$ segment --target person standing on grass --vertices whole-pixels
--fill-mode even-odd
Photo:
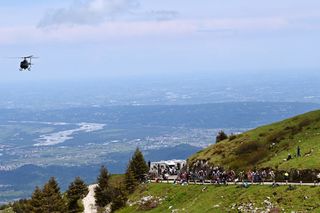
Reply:
[[[301,157],[301,153],[300,146],[298,146],[297,149],[297,157]]]
[[[288,154],[287,161],[291,160],[292,158],[291,154],[289,152]]]

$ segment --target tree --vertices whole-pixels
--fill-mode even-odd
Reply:
[[[80,177],[76,177],[74,181],[70,184],[66,193],[68,201],[68,211],[71,213],[82,212],[83,210],[78,204],[78,202],[79,200],[84,198],[88,193],[89,191],[87,186],[84,182]]]
[[[133,155],[133,156],[130,162],[129,161],[129,166],[132,170],[134,176],[136,180],[140,182],[140,183],[144,181],[145,180],[145,176],[148,172],[149,169],[147,164],[141,151],[137,148]]]
[[[30,206],[31,212],[38,213],[42,213],[43,211],[43,204],[44,198],[42,190],[38,187],[36,187],[32,195],[30,202]]]
[[[223,131],[221,131],[223,130],[219,131],[216,137],[216,143],[217,143],[228,138],[227,134]]]
[[[38,187],[37,186],[34,192],[33,191],[32,197],[29,203],[30,203],[30,210],[24,212],[43,213],[57,213],[66,212],[66,206],[64,201],[61,195],[59,186],[55,179],[53,177],[49,179],[49,180],[44,186],[42,190]]]
[[[119,209],[125,206],[128,199],[126,191],[123,186],[123,185],[120,184],[120,185],[114,188],[113,189],[113,195],[111,208],[112,212],[114,212]]]
[[[66,205],[61,195],[59,186],[54,177],[52,177],[44,186],[42,191],[43,197],[42,205],[43,213],[51,213],[66,212]]]
[[[24,199],[20,199],[20,200],[15,202],[12,204],[12,208],[13,212],[17,213],[21,213],[30,212],[32,211],[31,202],[30,204],[31,200],[30,198],[30,200]],[[1,210],[3,210],[2,208]],[[41,193],[41,190],[40,191]]]
[[[131,167],[130,166],[131,162],[130,161],[125,174],[125,178],[124,182],[125,188],[129,194],[132,194],[135,190],[138,184],[137,180],[136,180],[133,172]]]
[[[111,202],[112,202],[112,188],[109,183],[110,175],[106,167],[102,166],[100,170],[100,174],[97,179],[98,184],[97,187],[96,186],[94,190],[95,194],[95,198],[97,206],[101,207],[105,207],[107,205]]]

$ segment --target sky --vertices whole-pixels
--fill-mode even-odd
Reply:
[[[53,79],[78,79],[141,76],[184,75],[205,72],[214,75],[223,73],[260,72],[288,72],[295,70],[306,72],[320,69],[319,51],[320,47],[320,0],[270,0],[266,1],[248,0],[136,0],[25,0],[2,0],[0,4],[0,45],[1,81],[32,79],[38,80]],[[35,61],[32,72],[21,73],[18,71],[19,59],[8,59],[7,57],[23,56],[32,55],[41,57]]]

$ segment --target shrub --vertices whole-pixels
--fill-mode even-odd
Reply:
[[[247,161],[247,165],[254,165],[259,162],[259,161],[265,157],[269,154],[268,150],[264,149],[260,149],[251,154],[250,155]]]
[[[231,141],[237,138],[237,135],[233,134],[232,133],[229,137],[229,141]]]
[[[262,137],[266,136],[266,133],[261,133],[257,136]]]
[[[216,137],[216,143],[217,143],[224,140],[228,138],[227,134],[223,131],[221,131],[223,130],[219,131]]]
[[[256,151],[262,147],[262,145],[256,142],[245,142],[247,143],[243,143],[236,149],[235,153],[238,155],[244,154],[251,153],[255,151]]]
[[[266,138],[267,142],[271,143],[274,142],[278,142],[284,139],[286,134],[286,131],[284,130],[282,131],[278,131],[270,133],[268,137]]]
[[[306,126],[310,125],[312,122],[310,119],[305,119],[301,121],[298,125],[300,129],[301,129]]]

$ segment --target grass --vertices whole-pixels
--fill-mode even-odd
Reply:
[[[0,213],[14,213],[13,209],[11,207],[3,210],[0,210]]]
[[[320,165],[318,160],[320,157],[320,111],[315,111],[269,125],[260,127],[242,134],[230,141],[228,139],[213,145],[197,153],[188,159],[191,164],[199,160],[207,160],[211,165],[222,166],[226,168],[239,170],[251,168],[270,168],[282,170],[289,170],[293,168],[298,169],[320,169]],[[300,146],[302,157],[296,159],[295,157],[297,146]],[[294,158],[289,161],[285,161],[288,155],[289,152]]]
[[[207,212],[237,212],[237,208],[241,208],[240,206],[247,206],[251,203],[253,203],[255,208],[259,208],[258,212],[266,210],[267,206],[266,202],[271,202],[274,208],[279,210],[288,212],[292,211],[301,212],[320,212],[320,205],[319,201],[320,193],[320,187],[299,186],[292,190],[288,190],[288,186],[282,186],[273,188],[270,186],[251,186],[248,188],[240,188],[234,185],[226,186],[212,186],[190,185],[186,186],[166,184],[150,184],[139,189],[130,197],[130,201],[133,202],[140,200],[144,197],[151,195],[155,197],[163,199],[157,207],[147,210],[139,210],[142,208],[138,204],[121,209],[119,213],[149,212],[155,213],[170,212],[174,209],[174,212],[189,212],[187,213],[198,212],[204,213]]]
[[[125,176],[122,174],[112,174],[110,178],[110,183],[111,185],[117,187],[115,186],[119,186],[122,182],[123,184],[124,180]]]

